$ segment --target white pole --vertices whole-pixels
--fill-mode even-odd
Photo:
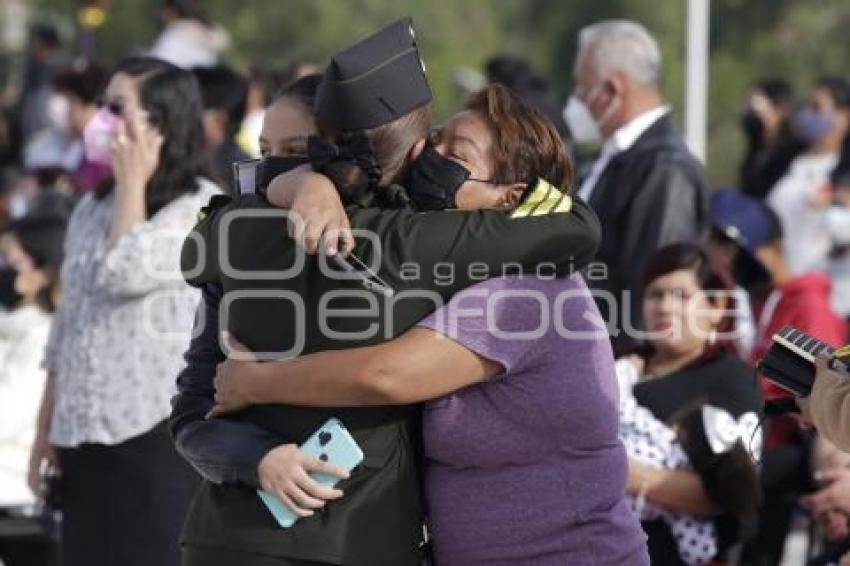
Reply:
[[[20,92],[23,75],[23,57],[20,57],[26,46],[28,30],[28,24],[31,8],[27,0],[0,0],[0,54],[13,55],[10,59],[12,61],[11,70],[4,83],[0,82],[0,100],[16,100]]]
[[[697,158],[705,164],[706,158],[707,118],[708,74],[709,52],[710,0],[688,0],[687,9],[687,33],[685,122],[685,133],[688,146]]]

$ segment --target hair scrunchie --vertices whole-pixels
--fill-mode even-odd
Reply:
[[[346,140],[338,143],[316,136],[309,136],[307,144],[307,151],[309,159],[315,170],[320,170],[326,168],[332,164],[340,162],[353,164],[359,168],[366,174],[369,181],[369,187],[373,189],[380,185],[382,171],[376,160],[371,142],[364,133],[360,132]]]

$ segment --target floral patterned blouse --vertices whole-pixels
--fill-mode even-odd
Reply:
[[[87,194],[75,209],[70,221],[65,244],[65,258],[61,272],[63,291],[61,305],[54,318],[46,351],[44,367],[56,373],[55,401],[50,432],[51,444],[72,448],[83,443],[117,444],[148,431],[170,414],[170,397],[175,393],[175,378],[184,365],[182,355],[189,343],[199,292],[185,284],[180,269],[180,252],[183,240],[196,222],[199,210],[219,189],[209,181],[200,180],[200,190],[178,197],[145,222],[137,225],[120,237],[111,248],[106,248],[115,202],[114,192],[101,199]]]

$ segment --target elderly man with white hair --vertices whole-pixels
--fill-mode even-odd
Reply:
[[[587,26],[579,33],[579,49],[574,68],[574,90],[563,112],[574,140],[580,144],[604,140],[600,154],[581,182],[578,194],[591,205],[602,221],[603,235],[597,266],[587,270],[588,282],[592,287],[612,293],[615,303],[599,300],[602,313],[617,331],[613,338],[616,349],[624,349],[635,343],[634,329],[640,328],[640,278],[647,260],[657,248],[675,242],[700,240],[708,230],[707,191],[700,165],[690,153],[671,119],[660,88],[661,54],[656,42],[641,24],[622,20],[607,20]],[[611,312],[615,304],[618,312]]]

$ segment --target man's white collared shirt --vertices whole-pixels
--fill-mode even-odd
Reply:
[[[671,111],[668,105],[662,105],[641,114],[619,128],[604,143],[597,159],[594,163],[589,174],[579,188],[578,194],[585,202],[589,202],[595,188],[605,169],[613,158],[619,153],[630,149],[641,135],[645,132],[662,117]]]

